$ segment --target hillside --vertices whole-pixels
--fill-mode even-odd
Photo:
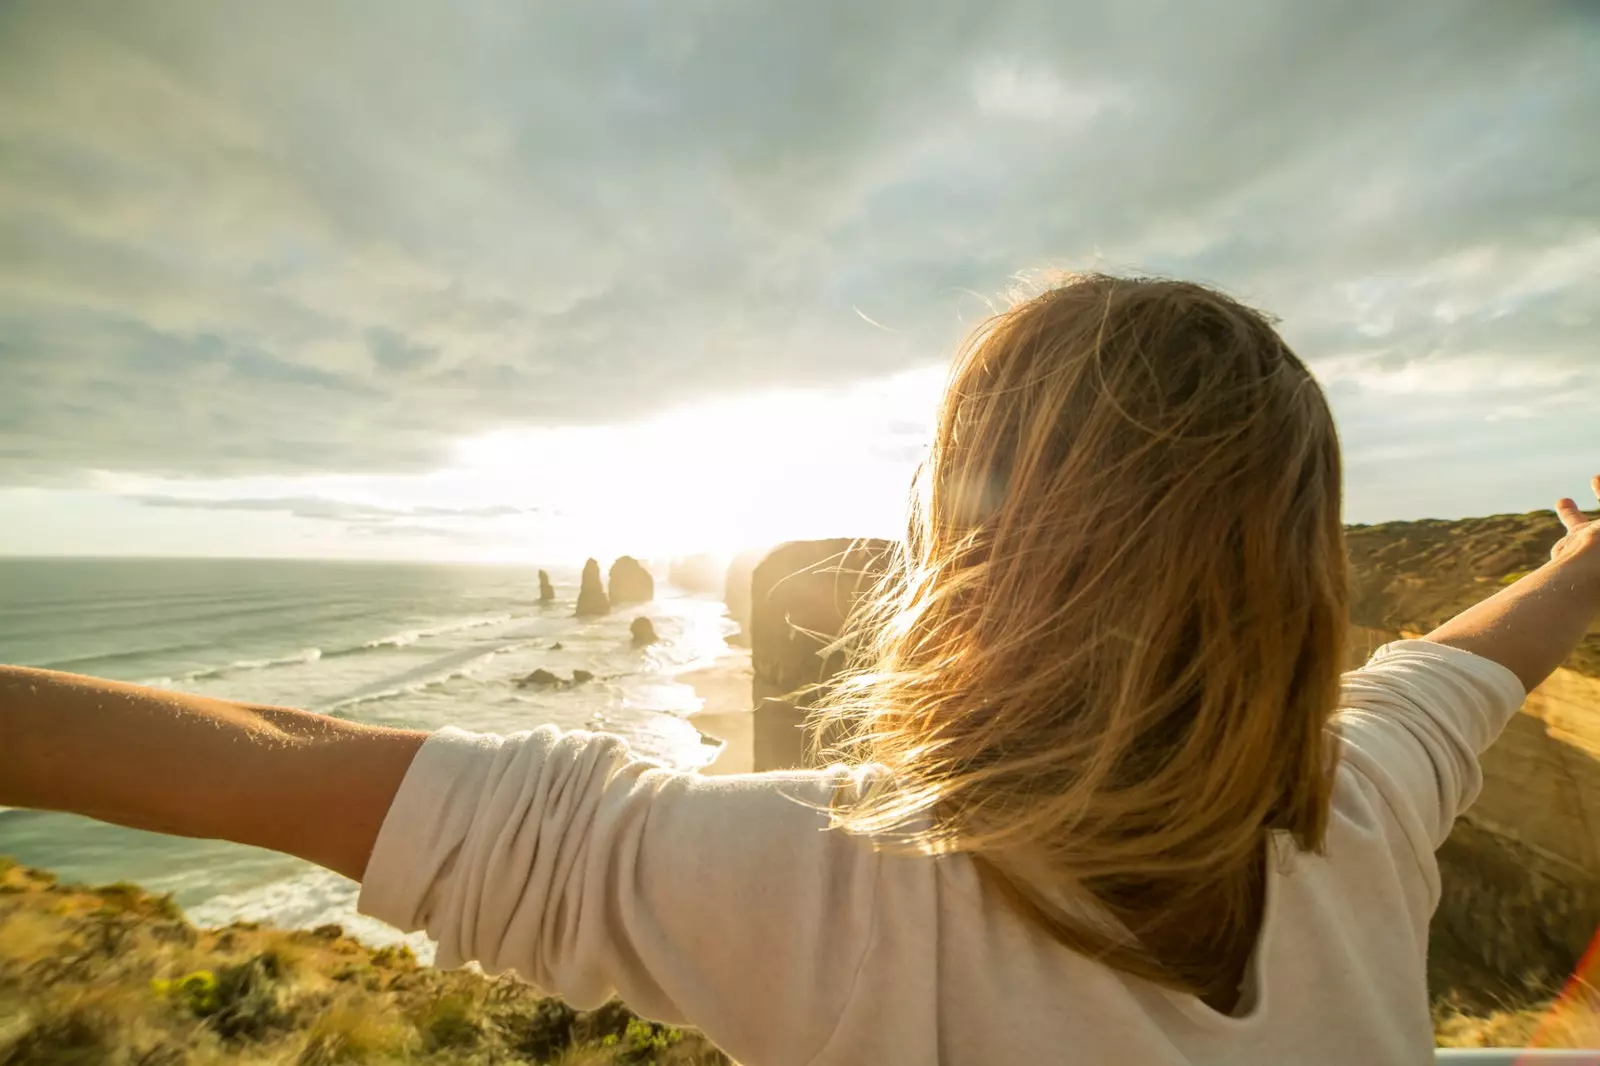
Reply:
[[[1565,531],[1552,511],[1450,520],[1426,520],[1350,526],[1345,531],[1355,579],[1351,613],[1354,624],[1392,634],[1425,632],[1549,560],[1549,550]],[[1566,666],[1579,673],[1600,678],[1600,628],[1598,624]]]
[[[591,1066],[656,1063],[666,1066],[726,1066],[730,1061],[697,1033],[643,1022],[615,1003],[581,1014],[513,980],[419,966],[406,948],[370,950],[331,926],[303,932],[282,932],[244,923],[210,931],[193,928],[170,901],[124,884],[91,889],[57,884],[52,876],[0,860],[0,1066],[321,1066],[361,1062],[464,1066],[513,1063]]]

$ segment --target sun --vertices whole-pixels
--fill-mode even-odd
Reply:
[[[901,531],[909,482],[929,439],[943,371],[934,367],[836,388],[785,388],[707,400],[624,425],[499,431],[463,442],[453,479],[474,485],[473,495],[522,502],[530,507],[529,532],[583,554],[628,553],[662,557],[708,552],[726,554],[790,539],[829,536],[897,535]]]

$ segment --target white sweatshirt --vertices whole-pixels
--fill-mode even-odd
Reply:
[[[868,840],[825,829],[824,809],[835,790],[857,788],[865,771],[830,770],[717,777],[672,771],[633,757],[618,737],[543,728],[503,738],[444,729],[423,744],[387,815],[364,878],[360,910],[408,931],[422,928],[437,941],[442,966],[477,960],[490,974],[510,970],[582,1009],[616,994],[642,1016],[698,1027],[745,1066],[788,1064],[1288,1063],[1386,1064],[1430,1061],[1433,1046],[1425,974],[1428,923],[1441,891],[1434,851],[1481,786],[1477,754],[1490,744],[1526,696],[1516,676],[1495,662],[1430,642],[1406,639],[1382,647],[1365,667],[1346,676],[1337,727],[1344,739],[1325,858],[1282,847],[1268,877],[1265,916],[1239,1008],[1231,1015],[1106,968],[1043,937],[985,890],[965,856],[904,857],[875,850]]]

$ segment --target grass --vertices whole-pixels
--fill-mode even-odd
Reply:
[[[172,901],[124,883],[97,889],[59,884],[51,875],[0,858],[0,1066],[329,1066],[366,1063],[471,1066],[507,1063],[577,1066],[729,1066],[730,1060],[697,1032],[646,1022],[616,1003],[581,1013],[516,981],[420,966],[405,947],[368,949],[333,926],[289,933],[244,923],[207,931],[190,926]]]

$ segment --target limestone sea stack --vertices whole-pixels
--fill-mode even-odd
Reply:
[[[642,647],[659,642],[659,638],[650,619],[642,616],[634,619],[630,627],[632,642],[635,647]]]
[[[685,591],[700,593],[721,593],[724,587],[726,564],[721,557],[707,552],[673,559],[669,567],[668,579],[671,584]]]
[[[538,573],[539,587],[539,603],[552,603],[555,598],[555,591],[547,571],[540,569]]]
[[[644,603],[654,599],[654,583],[651,574],[638,560],[626,555],[615,560],[609,572],[609,594],[611,604]]]
[[[591,557],[584,565],[575,612],[576,617],[597,617],[609,612],[610,604],[603,586],[598,562]]]

